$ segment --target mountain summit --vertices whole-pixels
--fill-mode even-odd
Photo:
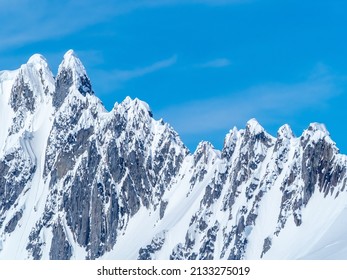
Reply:
[[[347,259],[347,227],[340,222],[346,218],[347,194],[347,157],[340,154],[324,125],[313,123],[299,137],[295,137],[289,126],[285,125],[278,130],[277,137],[270,136],[255,119],[248,121],[244,130],[233,129],[227,134],[222,151],[218,151],[209,142],[201,142],[194,153],[190,153],[172,127],[160,120],[155,120],[147,103],[128,97],[108,113],[94,93],[85,68],[71,49],[66,53],[55,78],[43,56],[35,54],[16,71],[0,71],[0,259],[279,259]]]

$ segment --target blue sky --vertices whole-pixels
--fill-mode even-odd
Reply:
[[[225,134],[234,126],[242,129],[250,118],[256,118],[274,137],[281,124],[288,123],[298,137],[311,121],[324,123],[342,152],[347,153],[346,131],[347,123],[345,114],[347,101],[347,18],[345,14],[347,5],[346,1],[250,0],[192,0],[94,1],[44,0],[36,1],[22,0],[0,1],[0,69],[16,69],[34,53],[41,53],[46,57],[55,73],[64,53],[69,49],[74,49],[84,64],[90,77],[96,94],[108,109],[128,96],[140,98],[149,104],[156,119],[162,118],[171,124],[192,152],[200,140],[210,141],[217,149],[222,147]]]

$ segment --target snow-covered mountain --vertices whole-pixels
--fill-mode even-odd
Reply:
[[[295,137],[288,125],[281,126],[275,138],[268,134],[254,118],[242,130],[232,129],[226,136],[222,151],[215,150],[209,142],[201,142],[194,153],[190,153],[174,130],[161,120],[154,119],[148,105],[140,100],[127,98],[108,112],[94,93],[84,67],[73,51],[67,51],[55,78],[42,55],[34,55],[18,71],[0,71],[0,259],[246,259],[312,259],[347,258],[347,198],[346,179],[347,156],[340,154],[324,125],[313,123],[299,137]]]

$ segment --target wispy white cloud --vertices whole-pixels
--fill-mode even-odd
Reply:
[[[177,56],[175,55],[167,59],[156,62],[148,66],[143,67],[141,68],[137,68],[130,70],[116,70],[112,71],[112,75],[114,80],[118,82],[122,82],[136,78],[155,72],[162,69],[167,68],[173,65],[177,62]]]
[[[146,66],[142,67],[138,67],[133,69],[127,70],[116,69],[111,71],[105,71],[103,70],[99,71],[95,71],[96,73],[97,79],[101,79],[103,82],[102,84],[103,90],[107,92],[111,90],[114,90],[122,86],[126,82],[130,80],[144,76],[161,70],[173,66],[177,61],[177,55],[174,55],[166,59],[161,60]]]
[[[231,63],[229,59],[225,58],[219,58],[197,65],[197,66],[201,68],[221,68],[229,66]]]
[[[108,0],[101,1],[91,0],[79,1],[67,0],[63,1],[51,0],[41,0],[34,5],[32,1],[26,0],[13,0],[10,5],[7,1],[0,0],[0,22],[1,26],[0,33],[0,50],[4,50],[8,48],[49,39],[63,37],[83,29],[89,26],[103,22],[122,14],[128,13],[141,8],[152,8],[164,6],[198,4],[211,5],[226,5],[249,2],[246,0],[145,0],[141,1],[135,0],[122,0],[118,1]]]
[[[58,38],[69,34],[101,21],[107,10],[101,5],[88,5],[84,6],[73,1],[41,1],[37,4],[33,5],[31,1],[21,0],[16,0],[10,5],[4,5],[0,11],[0,22],[2,26],[0,30],[0,50],[15,46],[22,46],[29,43],[36,42],[48,39]]]
[[[192,102],[166,108],[155,114],[163,116],[165,120],[172,124],[177,131],[183,135],[192,135],[202,133],[206,133],[223,130],[227,131],[233,126],[244,127],[245,123],[251,118],[255,117],[262,120],[264,125],[268,125],[280,122],[286,122],[291,116],[312,108],[323,108],[329,100],[336,96],[341,92],[336,77],[326,72],[313,74],[304,81],[293,84],[287,84],[271,83],[255,86],[236,93],[231,93],[225,96]]]

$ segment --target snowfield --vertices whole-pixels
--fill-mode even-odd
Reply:
[[[94,93],[85,68],[71,49],[66,53],[55,78],[44,58],[36,53],[18,71],[0,71],[0,259],[274,259],[347,259],[347,227],[344,222],[347,218],[347,157],[340,154],[324,125],[313,122],[299,137],[295,137],[288,125],[282,126],[275,137],[268,134],[255,119],[251,119],[244,129],[233,128],[226,136],[222,151],[218,151],[208,142],[201,142],[193,154],[188,150],[172,127],[161,120],[154,120],[148,103],[128,97],[108,113]]]

